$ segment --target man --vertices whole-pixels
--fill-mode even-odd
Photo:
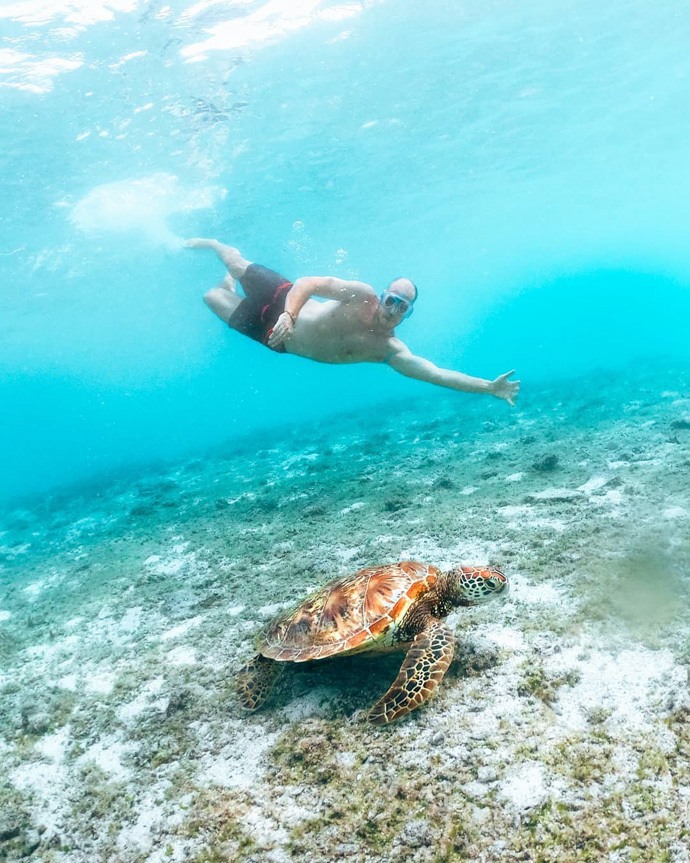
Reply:
[[[286,352],[324,363],[378,362],[387,364],[405,376],[458,391],[489,394],[514,405],[521,381],[510,381],[513,370],[491,381],[440,368],[424,358],[414,355],[395,334],[394,329],[412,313],[417,296],[416,285],[407,278],[397,278],[378,296],[372,287],[366,283],[330,277],[302,277],[292,283],[278,274],[243,257],[239,250],[211,239],[198,238],[186,241],[187,247],[209,249],[215,252],[226,267],[232,279],[225,278],[224,284],[207,292],[203,298],[213,312],[232,328],[278,352]],[[236,292],[234,279],[244,288],[244,299]],[[326,302],[315,301],[314,296],[325,298]]]

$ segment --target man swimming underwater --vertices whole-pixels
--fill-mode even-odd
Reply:
[[[515,371],[508,372],[492,380],[477,378],[456,371],[439,368],[427,359],[413,354],[395,334],[394,329],[411,314],[417,297],[417,287],[407,278],[394,279],[379,297],[372,287],[364,282],[343,280],[333,277],[310,276],[299,278],[293,283],[271,270],[245,259],[239,250],[211,239],[189,239],[185,246],[213,250],[226,267],[230,275],[222,285],[207,292],[204,299],[209,308],[230,327],[278,352],[286,352],[320,362],[337,364],[365,362],[385,363],[407,377],[463,392],[493,395],[513,406],[520,387],[520,381],[507,380]],[[245,298],[237,293],[234,280],[238,280],[244,291]],[[315,301],[314,296],[324,298],[326,302]]]

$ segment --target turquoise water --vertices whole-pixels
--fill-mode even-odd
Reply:
[[[683,1],[518,0],[451,2],[254,0],[0,0],[0,293],[0,860],[42,863],[334,863],[446,863],[525,860],[687,863],[690,768],[690,503],[687,479],[690,462],[690,7]],[[368,724],[366,714],[396,678],[403,656],[344,657],[287,668],[263,708],[248,714],[238,699],[235,674],[253,657],[270,622],[327,582],[405,559],[451,570],[459,564],[502,567],[511,585],[500,601],[450,614],[456,657],[430,701],[385,729]],[[272,352],[221,325],[201,300],[224,274],[214,254],[183,248],[184,237],[219,237],[288,277],[328,273],[382,287],[403,274],[419,285],[419,301],[398,335],[416,352],[445,367],[490,379],[513,368],[523,384],[517,405],[432,387],[376,365],[328,366]],[[343,622],[359,606],[339,599]]]
[[[318,422],[348,410],[428,395],[428,388],[380,367],[328,368],[268,352],[222,326],[203,306],[200,296],[220,279],[223,269],[210,254],[179,250],[181,236],[214,236],[237,245],[250,257],[293,277],[322,272],[382,285],[407,273],[421,288],[418,309],[398,332],[412,349],[446,366],[488,378],[515,367],[526,392],[545,383],[600,368],[626,373],[633,365],[690,357],[690,263],[686,242],[690,210],[690,58],[690,13],[685,2],[428,2],[316,3],[28,2],[0,3],[0,96],[3,105],[0,270],[3,312],[0,318],[0,496],[5,503],[138,465],[197,453],[259,427],[280,428],[306,418]],[[503,422],[510,413],[504,405],[487,399],[486,416]],[[460,417],[471,396],[456,396]]]

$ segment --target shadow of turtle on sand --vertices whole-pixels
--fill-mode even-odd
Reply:
[[[332,719],[349,717],[359,710],[368,710],[393,682],[405,657],[405,652],[401,650],[382,654],[368,654],[339,657],[301,664],[288,664],[267,704],[267,710],[282,710],[303,701],[318,692],[322,710]],[[467,658],[461,650],[449,668],[448,679],[455,681],[465,678],[472,673],[468,668]]]

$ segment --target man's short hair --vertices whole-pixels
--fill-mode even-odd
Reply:
[[[415,302],[417,298],[418,294],[418,289],[415,283],[408,277],[398,277],[394,279],[389,283],[388,289],[390,289],[394,282],[401,280],[405,280],[411,284],[414,290],[413,302]]]

